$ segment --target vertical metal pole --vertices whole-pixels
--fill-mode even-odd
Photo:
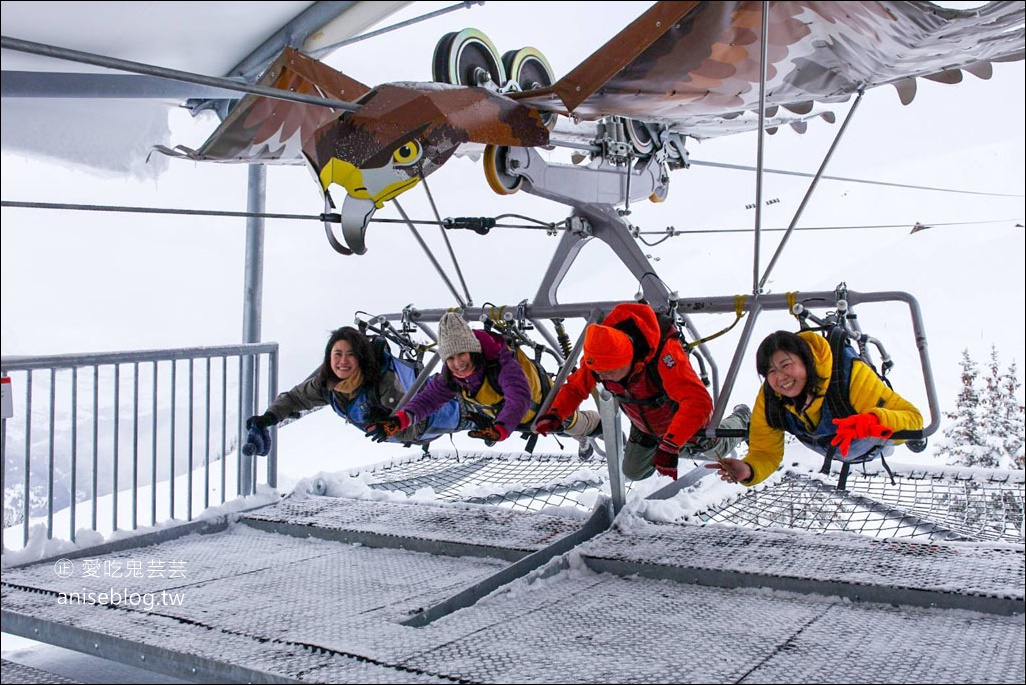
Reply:
[[[31,489],[31,443],[32,393],[32,369],[26,372],[26,397],[25,420],[25,443],[24,466],[23,513],[23,546],[27,546],[29,537]]]
[[[93,365],[93,391],[92,414],[93,418],[92,433],[92,459],[91,492],[92,499],[91,506],[91,529],[96,531],[98,527],[98,438],[99,422],[98,418],[99,378],[99,365]]]
[[[242,389],[244,373],[244,363],[245,359],[244,354],[240,354],[238,360],[238,382],[239,386],[237,416],[237,423],[238,436],[236,448],[236,496],[241,496],[243,493],[242,487],[243,479],[243,466],[245,459],[242,450],[244,438],[244,422],[245,418]]]
[[[707,424],[706,435],[710,437],[715,437],[715,432],[721,421],[725,412],[729,392],[734,386],[735,379],[740,372],[741,366],[749,343],[753,334],[755,325],[762,308],[757,295],[751,302],[751,306],[745,326],[742,332],[724,382],[724,388],[728,389],[728,394],[718,398],[712,416]]]
[[[626,500],[624,479],[621,468],[624,448],[623,434],[620,425],[620,414],[618,404],[611,394],[604,390],[599,390],[597,402],[602,423],[612,502],[615,516],[623,509]]]
[[[152,394],[152,434],[151,445],[152,449],[151,468],[151,525],[156,525],[157,521],[157,492],[158,470],[158,411],[159,407],[158,396],[158,371],[159,365],[157,360],[154,360],[153,365]]]
[[[207,356],[206,361],[205,409],[205,429],[204,452],[204,510],[209,508],[210,468],[211,412],[211,368],[212,358]]]
[[[6,425],[7,417],[0,418],[0,493],[6,493],[6,440],[7,436]],[[0,516],[0,530],[6,530],[6,507],[5,505]],[[3,372],[0,377],[7,378],[8,374]],[[13,386],[9,386],[8,390],[13,393]],[[3,551],[3,545],[0,545],[0,551]]]
[[[171,390],[170,399],[170,414],[169,423],[170,427],[169,436],[170,442],[169,465],[170,475],[169,482],[170,486],[169,491],[169,500],[170,518],[174,519],[175,515],[176,499],[176,455],[175,451],[176,443],[176,409],[177,401],[176,397],[177,389],[177,360],[171,360],[170,381]]]
[[[243,332],[243,344],[261,342],[262,289],[262,280],[264,253],[264,219],[259,217],[251,216],[247,219]],[[247,209],[250,214],[259,214],[264,212],[266,201],[266,169],[261,164],[249,165]],[[241,378],[241,394],[243,413],[253,414],[257,412],[254,384],[256,369],[256,361],[252,355],[242,357],[244,369]],[[242,494],[247,495],[254,493],[253,474],[254,457],[247,457],[241,453],[241,429],[238,452]],[[240,425],[244,418],[240,414]]]
[[[72,397],[71,410],[71,464],[70,483],[71,499],[69,515],[70,540],[73,544],[76,539],[77,487],[77,405],[78,383],[78,367],[72,367],[72,384],[71,393]]]
[[[275,349],[269,353],[268,360],[268,375],[267,390],[268,404],[273,401],[278,392],[278,350],[276,346]],[[270,487],[277,488],[277,426],[271,428],[272,442],[267,464],[267,482]]]
[[[188,402],[187,425],[188,436],[187,445],[187,476],[186,481],[187,487],[186,520],[191,521],[193,516],[194,456],[194,420],[195,416],[194,385],[194,366],[195,358],[191,356],[188,360]]]
[[[758,114],[759,118],[757,156],[757,175],[755,215],[752,294],[757,296],[760,292],[759,277],[759,259],[760,253],[762,209],[762,194],[764,159],[765,119],[765,103],[767,72],[768,48],[768,26],[769,2],[763,1],[762,6],[760,80],[759,103]],[[730,388],[729,382],[725,387]]]
[[[133,367],[133,445],[131,475],[132,479],[132,499],[131,529],[135,531],[138,527],[138,484],[139,452],[139,362],[134,362]]]
[[[262,356],[260,353],[255,353],[252,357],[254,364],[254,371],[253,394],[256,403],[254,410],[259,411],[259,400],[261,392],[261,378]],[[249,475],[251,486],[251,490],[248,494],[255,494],[258,482],[257,469],[258,459],[255,457],[249,460]],[[269,429],[272,440],[272,446],[277,439],[276,426]]]
[[[113,438],[112,513],[112,531],[118,531],[119,480],[120,408],[120,363],[114,363],[114,393]]]
[[[47,519],[46,534],[48,540],[53,538],[53,506],[54,492],[55,420],[55,410],[56,394],[55,390],[56,368],[50,368],[49,406],[48,446],[47,481]]]
[[[226,461],[227,439],[227,398],[228,378],[227,355],[222,357],[222,391],[221,414],[221,439],[220,489],[221,493],[220,500],[222,504],[226,501]]]

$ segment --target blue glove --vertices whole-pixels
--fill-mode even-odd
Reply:
[[[246,421],[247,435],[246,440],[242,448],[242,454],[246,456],[267,456],[271,448],[271,438],[268,427],[276,423],[272,417],[266,414],[251,417]]]

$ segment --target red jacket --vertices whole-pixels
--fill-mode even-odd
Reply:
[[[601,324],[623,330],[634,342],[635,355],[632,369],[621,383],[603,381],[604,387],[618,399],[624,412],[637,429],[679,448],[707,424],[713,409],[711,397],[693,369],[678,337],[668,338],[660,351],[661,336],[659,323],[655,311],[647,304],[624,303],[616,306]],[[598,380],[591,370],[583,366],[569,376],[550,409],[564,420],[588,397]]]

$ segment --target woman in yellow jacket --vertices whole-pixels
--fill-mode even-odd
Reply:
[[[922,430],[923,419],[918,409],[887,386],[871,367],[856,357],[850,363],[848,399],[856,414],[837,419],[825,399],[834,364],[830,344],[826,338],[814,331],[792,332],[776,331],[761,343],[756,356],[757,371],[765,380],[755,403],[749,431],[749,451],[744,460],[726,458],[705,467],[718,469],[718,475],[724,480],[751,486],[764,480],[778,468],[783,458],[785,429],[815,451],[832,457],[837,451],[843,461],[862,461],[886,444],[902,440],[889,440],[896,432]],[[769,417],[774,413],[781,418],[775,422],[785,428],[774,428]]]

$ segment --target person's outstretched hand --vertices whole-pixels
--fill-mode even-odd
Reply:
[[[376,442],[384,442],[409,426],[411,422],[409,415],[404,411],[401,410],[394,415],[387,417],[378,421],[367,424],[365,431],[365,436],[370,438]]]
[[[725,457],[718,461],[705,464],[705,468],[714,469],[718,469],[717,474],[722,480],[729,482],[738,483],[748,481],[754,476],[754,472],[751,466],[745,461],[733,458]]]
[[[535,432],[540,435],[545,436],[561,430],[563,422],[557,414],[551,412],[544,414],[538,418],[535,424]]]
[[[271,437],[268,428],[276,423],[273,417],[266,413],[265,414],[252,416],[246,420],[247,435],[241,451],[244,456],[267,456],[271,448]]]
[[[505,440],[509,435],[509,431],[501,424],[491,424],[493,425],[481,427],[480,429],[469,431],[468,436],[474,438],[481,439],[488,443],[493,443]]]
[[[657,472],[670,477],[675,481],[678,476],[677,468],[679,460],[679,456],[678,452],[664,450],[661,445],[654,455],[653,463]]]
[[[854,440],[870,438],[878,438],[887,439],[893,435],[893,430],[881,425],[876,415],[869,413],[855,414],[842,419],[833,419],[833,423],[837,428],[835,436],[831,441],[831,445],[838,447],[841,455],[847,457],[851,444]]]

